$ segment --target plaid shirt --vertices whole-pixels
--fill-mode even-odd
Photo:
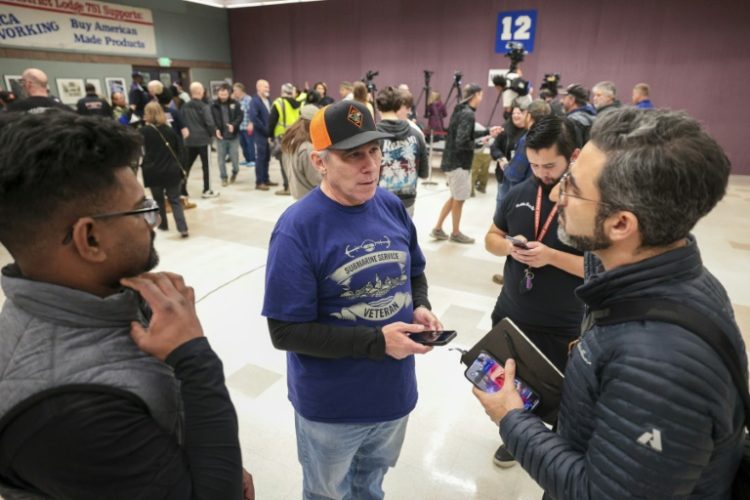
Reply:
[[[249,118],[249,110],[251,102],[251,95],[245,94],[243,98],[239,100],[241,108],[243,112],[243,120],[240,126],[242,128],[239,130],[247,130],[250,121]]]

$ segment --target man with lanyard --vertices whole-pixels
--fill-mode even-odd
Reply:
[[[492,314],[493,327],[505,317],[509,317],[560,370],[564,371],[568,356],[568,344],[578,336],[584,306],[574,295],[575,288],[582,284],[584,269],[582,252],[560,242],[557,235],[557,204],[549,200],[549,194],[578,155],[573,132],[565,120],[553,115],[549,115],[542,118],[531,127],[526,138],[526,151],[533,175],[522,183],[511,189],[503,201],[485,238],[485,248],[494,255],[506,256],[503,287]],[[495,454],[495,465],[509,467],[516,463],[503,444]],[[505,236],[512,236],[515,241],[508,240]]]

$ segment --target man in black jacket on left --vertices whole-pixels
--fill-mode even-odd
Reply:
[[[475,84],[467,84],[463,91],[463,98],[454,110],[450,122],[441,167],[447,178],[451,195],[442,208],[437,222],[430,235],[435,240],[448,240],[463,244],[473,244],[475,240],[460,231],[460,222],[463,204],[470,196],[471,190],[471,180],[470,171],[475,149],[475,140],[489,134],[494,138],[502,131],[502,127],[497,126],[480,132],[475,131],[475,112],[482,100],[483,94],[482,88]],[[442,227],[445,220],[450,213],[452,217],[452,231],[450,236],[443,231]]]
[[[231,97],[231,86],[224,83],[218,92],[218,99],[212,104],[211,109],[216,128],[217,148],[217,155],[222,182],[222,186],[235,182],[239,171],[239,129],[244,117],[240,104]],[[232,171],[231,178],[228,178],[225,162],[228,154],[232,163]]]

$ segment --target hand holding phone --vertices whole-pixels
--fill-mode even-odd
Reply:
[[[467,369],[465,373],[466,378],[470,381],[480,390],[487,393],[492,393],[499,392],[502,388],[505,382],[505,371],[502,364],[487,352],[482,351],[473,363]],[[541,400],[537,393],[532,390],[526,383],[517,377],[514,377],[514,383],[526,410],[530,411],[536,408],[539,404]]]
[[[505,239],[511,242],[514,247],[519,248],[524,250],[528,250],[527,242],[523,241],[523,240],[506,235]]]
[[[452,330],[439,330],[435,331],[426,331],[408,334],[410,339],[417,343],[430,346],[442,346],[447,344],[457,336],[457,332]]]
[[[413,342],[407,335],[411,333],[419,333],[425,331],[424,325],[418,324],[399,322],[394,322],[382,327],[382,332],[385,339],[385,346],[386,354],[395,359],[400,360],[415,354],[424,354],[430,351],[433,347]]]

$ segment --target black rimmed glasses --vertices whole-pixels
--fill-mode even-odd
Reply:
[[[609,205],[608,203],[584,197],[571,193],[567,190],[570,179],[570,171],[568,171],[560,178],[559,185],[559,202],[564,204],[567,197],[574,198],[595,203],[603,205]]]
[[[114,217],[138,215],[142,217],[151,228],[157,227],[161,220],[158,204],[152,199],[146,198],[142,203],[142,207],[137,209],[126,211],[106,213],[87,216],[93,219],[101,219]],[[66,245],[72,241],[73,233],[73,228],[72,225],[61,244]]]

